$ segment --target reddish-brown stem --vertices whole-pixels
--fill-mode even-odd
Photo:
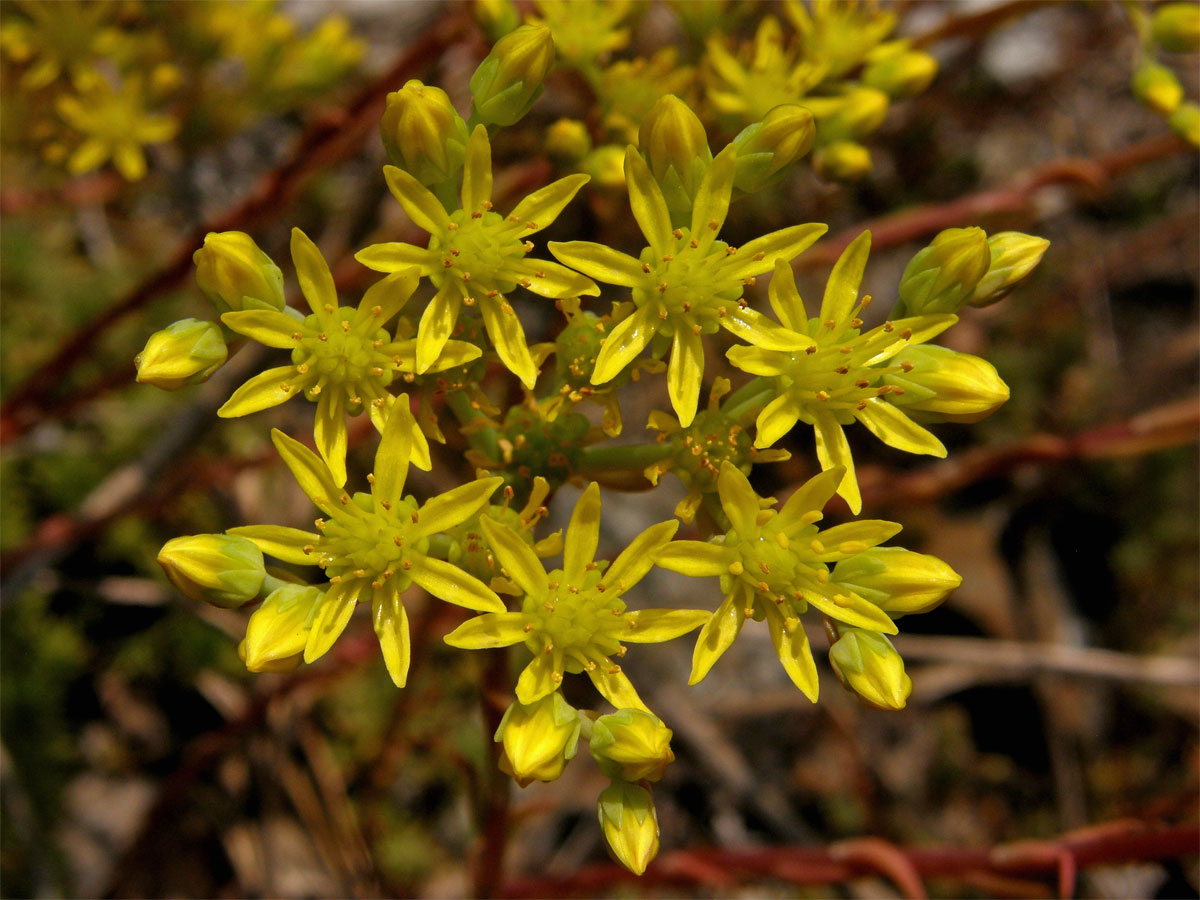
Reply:
[[[481,708],[486,744],[488,748],[488,770],[482,773],[479,790],[484,794],[479,799],[482,847],[474,866],[474,893],[477,898],[492,898],[500,895],[503,878],[503,869],[509,823],[509,779],[498,769],[501,747],[492,740],[511,698],[511,682],[507,649],[489,650],[481,687]]]
[[[922,879],[945,878],[974,883],[1013,884],[1015,879],[1054,877],[1059,896],[1072,896],[1077,870],[1092,865],[1115,864],[1193,856],[1200,850],[1200,827],[1192,824],[1167,826],[1128,820],[1103,824],[1043,841],[1027,841],[990,848],[904,848],[875,838],[827,847],[785,847],[749,850],[698,848],[668,854],[654,863],[638,883],[643,887],[665,884],[680,886],[703,884],[706,867],[718,868],[730,884],[746,884],[775,879],[793,884],[832,884],[877,874],[893,879],[907,896],[918,896]],[[507,897],[558,897],[596,894],[635,880],[632,874],[616,865],[596,865],[562,877],[537,876],[515,879],[504,885]],[[708,867],[691,864],[699,857]]]

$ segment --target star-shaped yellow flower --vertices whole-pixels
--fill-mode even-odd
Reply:
[[[713,160],[697,191],[689,228],[672,229],[664,195],[638,151],[630,145],[625,155],[625,171],[633,214],[649,244],[636,258],[593,242],[549,243],[549,249],[559,260],[599,280],[631,288],[636,311],[612,328],[602,347],[590,381],[602,385],[617,376],[659,335],[671,341],[668,381],[669,397],[683,427],[689,426],[695,415],[704,372],[704,354],[701,335],[715,333],[719,326],[760,347],[783,349],[809,344],[809,340],[749,308],[742,294],[753,278],[798,255],[826,231],[824,224],[803,224],[775,231],[735,249],[716,239],[727,214],[733,188],[736,148],[729,146]]]
[[[430,554],[430,537],[452,529],[479,514],[503,479],[496,477],[476,480],[418,504],[414,497],[403,494],[412,449],[410,431],[401,417],[390,416],[376,455],[369,493],[348,494],[337,485],[328,466],[308,448],[277,430],[272,431],[273,442],[302,489],[327,517],[316,519],[317,532],[267,525],[233,528],[227,533],[250,540],[264,553],[291,564],[320,566],[329,577],[329,586],[308,616],[309,633],[303,651],[304,662],[313,662],[327,651],[345,628],[359,601],[371,601],[374,625],[389,673],[398,687],[405,685],[409,664],[408,619],[400,596],[414,583],[439,599],[479,611],[503,611],[504,605],[492,590],[458,567]],[[397,401],[408,404],[403,394]]]
[[[549,226],[589,178],[585,175],[571,175],[530,194],[505,217],[493,211],[491,149],[485,126],[478,126],[467,143],[460,209],[448,214],[435,195],[407,173],[393,165],[383,168],[389,188],[414,223],[431,234],[427,249],[400,242],[372,245],[355,255],[360,262],[376,271],[397,272],[414,266],[421,275],[429,277],[438,290],[421,318],[416,345],[417,373],[427,372],[434,364],[457,324],[462,306],[477,306],[488,334],[502,362],[531,389],[538,373],[527,345],[524,330],[506,296],[519,285],[544,297],[559,298],[599,294],[597,286],[589,279],[554,262],[526,257],[534,245],[526,237]]]
[[[467,649],[502,647],[524,642],[534,656],[517,681],[516,696],[522,704],[531,704],[559,688],[565,673],[587,672],[597,689],[615,708],[647,708],[615,659],[625,656],[624,642],[653,643],[669,640],[695,629],[709,617],[705,611],[673,609],[628,610],[622,596],[651,570],[654,552],[666,545],[679,525],[674,521],[662,522],[643,531],[607,569],[593,560],[598,543],[601,504],[598,484],[591,483],[577,502],[565,536],[564,567],[547,573],[531,546],[509,527],[489,518],[480,519],[483,532],[509,579],[524,593],[521,612],[485,613],[466,622],[444,638],[449,645]]]
[[[336,289],[327,263],[314,243],[298,228],[292,231],[291,250],[301,288],[312,313],[301,320],[285,312],[267,309],[242,310],[225,313],[221,320],[231,329],[267,346],[292,350],[292,363],[261,372],[239,387],[217,413],[224,418],[242,416],[280,404],[301,392],[317,404],[314,426],[316,444],[339,485],[346,482],[347,414],[356,415],[366,409],[380,433],[394,403],[389,388],[397,373],[411,373],[416,365],[416,341],[395,339],[384,327],[405,305],[419,281],[416,271],[410,267],[388,276],[367,289],[357,308],[339,306]],[[434,371],[463,365],[481,355],[480,348],[462,341],[446,341],[434,363]],[[428,445],[413,421],[412,434],[417,453],[414,464],[429,469]]]

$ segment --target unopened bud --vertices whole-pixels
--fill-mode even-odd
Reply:
[[[912,689],[912,680],[905,672],[903,660],[885,635],[860,628],[842,628],[838,639],[830,649],[829,656],[832,668],[844,685],[875,706],[888,709],[903,709]]]
[[[514,700],[505,713],[495,735],[495,740],[502,743],[503,749],[500,767],[523,787],[534,781],[552,782],[560,776],[568,760],[574,757],[581,728],[577,711],[566,702],[559,692],[555,691],[532,704],[526,705]]]
[[[221,314],[229,311],[248,309],[268,309],[283,310],[285,302],[282,272],[266,253],[261,250],[250,236],[241,232],[232,231],[219,233],[211,232],[205,238],[203,247],[193,254],[197,284]]]
[[[325,595],[320,589],[309,585],[288,584],[270,593],[249,619],[245,637],[238,647],[238,654],[250,672],[291,672],[301,663],[310,630],[312,612]]]
[[[860,179],[872,171],[872,163],[869,151],[865,146],[851,141],[838,141],[821,148],[814,154],[814,166],[821,177],[831,181],[851,182]]]
[[[462,167],[468,138],[467,125],[454,108],[447,94],[439,88],[411,79],[399,90],[388,94],[380,126],[381,137],[389,159],[426,186],[435,185],[455,176]]]
[[[189,598],[224,608],[237,608],[259,596],[266,573],[262,554],[257,546],[245,538],[219,534],[201,534],[175,538],[167,542],[159,552],[157,560],[173,585]]]
[[[821,146],[843,141],[853,141],[861,139],[877,129],[884,122],[889,106],[888,94],[873,87],[856,87],[837,97],[825,98],[821,97],[805,98],[804,105],[812,111],[817,121],[817,140]]]
[[[920,421],[972,423],[989,415],[1009,399],[1009,389],[992,364],[982,358],[935,345],[921,345],[905,350],[899,359],[912,366],[911,370],[886,376],[883,381],[903,389],[903,394],[887,394],[886,398]]]
[[[212,322],[191,318],[178,321],[150,336],[143,351],[136,356],[134,362],[137,369],[136,381],[168,390],[175,390],[184,386],[204,382],[223,365],[227,357],[227,347],[220,327]]]
[[[660,780],[668,766],[675,758],[670,746],[672,732],[656,716],[643,710],[626,708],[612,714],[601,716],[594,721],[589,747],[602,772],[610,777],[631,782]]]
[[[877,547],[837,563],[832,576],[834,581],[849,588],[893,617],[930,611],[940,604],[963,580],[949,565],[936,557],[896,547]]]
[[[544,80],[554,62],[555,50],[550,29],[544,25],[526,24],[517,28],[498,40],[489,54],[470,78],[470,88],[478,121],[490,125],[508,126],[517,122],[526,114],[541,92]]]
[[[808,153],[812,146],[815,135],[815,121],[811,112],[799,104],[783,104],[770,110],[760,122],[753,123],[737,135],[732,142],[737,148],[735,187],[747,193],[763,190],[780,179],[788,166]]]
[[[580,162],[580,170],[591,177],[593,184],[610,189],[624,189],[626,185],[624,166],[625,149],[615,144],[605,144],[595,149]]]
[[[1183,98],[1183,88],[1174,72],[1166,66],[1146,59],[1138,67],[1133,74],[1132,87],[1134,95],[1144,104],[1162,115],[1169,115],[1177,109]]]
[[[712,159],[705,130],[699,118],[685,102],[673,95],[665,95],[658,100],[643,121],[639,133],[639,148],[656,180],[662,189],[673,219],[680,218],[685,220],[689,217],[693,198]]]
[[[1181,103],[1168,119],[1168,123],[1174,132],[1194,146],[1200,147],[1200,106],[1193,103]]]
[[[1152,21],[1152,34],[1156,43],[1166,51],[1176,53],[1193,53],[1200,49],[1200,6],[1193,2],[1169,2],[1161,5],[1155,10]]]
[[[862,79],[864,84],[882,91],[893,99],[900,99],[917,95],[927,88],[938,72],[938,61],[928,53],[901,48],[884,49],[872,55],[872,60],[863,72]]]
[[[988,238],[990,262],[987,272],[978,284],[967,302],[972,306],[983,307],[999,301],[1009,294],[1015,286],[1028,276],[1039,263],[1050,242],[1046,239],[1013,231],[996,233]]]
[[[584,123],[578,120],[564,118],[558,120],[547,128],[545,142],[546,151],[553,157],[571,162],[575,162],[586,156],[592,149],[591,137]]]
[[[659,850],[659,832],[655,809],[650,792],[643,787],[617,780],[599,796],[598,806],[600,825],[609,848],[617,861],[636,874],[641,875]]]
[[[986,233],[977,227],[947,229],[938,234],[929,245],[913,256],[905,270],[899,286],[899,295],[906,315],[954,313],[967,301],[990,267],[991,255]]]

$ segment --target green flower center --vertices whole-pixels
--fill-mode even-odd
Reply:
[[[748,582],[759,592],[795,599],[795,593],[804,587],[828,582],[829,567],[817,558],[819,544],[817,526],[807,526],[790,539],[769,522],[758,530],[753,537],[743,539],[734,532],[728,534],[726,544],[735,548],[739,555],[741,568],[740,578]]]
[[[352,402],[362,403],[362,394],[374,398],[393,380],[395,360],[380,349],[391,341],[386,329],[376,327],[376,319],[372,316],[355,326],[356,309],[341,306],[333,311],[334,324],[327,328],[313,314],[305,318],[300,333],[300,340],[292,352],[292,362],[302,375],[315,376],[315,383],[305,391],[310,400],[314,399],[325,384],[345,386]]]
[[[378,503],[372,495],[360,492],[353,495],[352,502],[358,513],[337,511],[329,520],[317,520],[321,538],[316,550],[320,556],[320,564],[331,578],[367,578],[378,583],[391,578],[396,578],[401,591],[412,582],[404,573],[427,554],[429,542],[427,538],[410,539],[417,507],[415,499],[407,498],[387,508]]]
[[[526,644],[535,655],[546,652],[547,643],[564,654],[567,670],[576,674],[596,659],[621,655],[621,645],[614,632],[628,627],[623,617],[627,607],[614,590],[602,591],[596,589],[602,579],[601,569],[595,568],[586,572],[581,584],[567,584],[562,569],[548,573],[549,594],[540,599],[526,596],[523,610],[532,626]]]
[[[658,257],[651,247],[644,248],[639,258],[645,273],[644,284],[633,289],[633,299],[638,306],[657,305],[666,310],[667,316],[663,333],[672,334],[676,323],[689,320],[700,325],[704,334],[717,331],[717,321],[723,314],[722,309],[735,305],[743,293],[742,281],[724,274],[722,264],[729,254],[727,244],[715,240],[706,248],[693,247],[689,230],[678,229],[675,252]]]
[[[514,232],[512,223],[490,210],[469,212],[461,209],[451,213],[448,228],[430,238],[429,250],[441,255],[441,269],[431,274],[431,281],[440,288],[447,279],[453,279],[462,287],[464,296],[471,287],[475,293],[494,291],[504,295],[520,284],[528,283],[519,264],[533,244],[521,240]]]
[[[691,426],[671,437],[677,449],[673,461],[673,471],[688,488],[704,493],[715,492],[722,463],[727,460],[747,472],[752,452],[752,441],[746,430],[718,410],[708,409],[698,414]]]

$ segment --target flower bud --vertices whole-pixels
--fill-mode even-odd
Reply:
[[[593,184],[610,189],[624,189],[626,185],[624,169],[625,149],[615,144],[605,144],[595,149],[584,158],[580,164],[580,170],[591,177]]]
[[[862,81],[865,85],[881,90],[894,100],[917,95],[927,88],[938,72],[938,61],[928,53],[906,49],[901,41],[899,46],[877,48],[878,52],[872,54],[871,61],[863,72]]]
[[[262,553],[256,545],[244,538],[220,534],[201,534],[175,538],[167,542],[159,552],[157,559],[171,583],[187,597],[224,608],[237,608],[259,596],[266,573]]]
[[[323,592],[314,586],[294,584],[288,584],[270,593],[248,621],[245,638],[238,646],[238,654],[250,672],[291,672],[300,665],[309,634],[311,613],[323,597]]]
[[[227,358],[227,349],[221,328],[214,323],[192,318],[178,321],[150,336],[143,351],[136,356],[134,362],[137,369],[136,381],[168,390],[175,390],[186,385],[202,383],[218,370]]]
[[[545,144],[547,152],[553,157],[573,162],[580,160],[592,150],[591,137],[584,123],[578,120],[564,118],[558,120],[548,127],[546,131]]]
[[[515,700],[508,708],[495,735],[495,740],[502,743],[504,752],[499,766],[523,787],[535,781],[552,782],[560,776],[568,760],[574,757],[581,728],[577,711],[566,702],[559,692],[555,691],[532,704],[525,705]]]
[[[600,825],[607,843],[616,860],[636,874],[641,875],[657,853],[659,846],[659,830],[651,793],[643,787],[621,781],[616,781],[600,795],[598,805]]]
[[[1200,106],[1192,103],[1181,103],[1171,115],[1167,121],[1174,132],[1194,146],[1200,147]]]
[[[983,307],[1001,300],[1038,265],[1049,244],[1049,240],[1013,231],[996,233],[987,239],[991,258],[988,271],[978,284],[967,302],[972,306]]]
[[[905,270],[899,286],[899,295],[906,315],[956,313],[971,295],[990,267],[991,255],[986,233],[977,227],[947,229],[938,234],[929,245],[913,256]]]
[[[779,180],[788,166],[808,153],[812,146],[815,135],[815,121],[811,112],[798,104],[783,104],[770,110],[762,120],[747,127],[734,138],[733,143],[737,148],[735,187],[747,193],[760,191]]]
[[[981,358],[935,345],[921,345],[904,350],[896,360],[914,367],[905,373],[885,376],[884,381],[903,389],[904,393],[885,395],[889,401],[904,408],[906,413],[920,412],[928,415],[911,417],[924,421],[972,423],[989,415],[1009,399],[1009,389],[992,364]]]
[[[1169,2],[1161,5],[1155,10],[1151,26],[1153,38],[1158,45],[1168,52],[1179,53],[1193,53],[1200,49],[1200,7],[1193,2]]]
[[[1144,104],[1162,115],[1169,115],[1178,107],[1183,98],[1183,88],[1174,72],[1166,66],[1146,59],[1135,70],[1132,81],[1132,89],[1135,96]]]
[[[842,628],[840,637],[830,649],[829,656],[833,670],[843,684],[873,705],[888,709],[903,709],[911,692],[912,680],[905,672],[903,660],[885,635],[860,628]]]
[[[454,108],[447,94],[439,88],[411,79],[400,90],[388,94],[380,126],[381,137],[389,159],[426,186],[435,185],[455,176],[462,167],[468,138],[467,125]]]
[[[594,722],[589,747],[602,772],[611,778],[632,782],[660,780],[668,766],[675,758],[670,746],[672,732],[655,715],[642,710],[625,708],[613,714],[601,716]]]
[[[639,149],[646,160],[655,179],[661,186],[673,219],[678,215],[686,220],[690,214],[692,200],[712,158],[704,126],[688,105],[676,96],[667,94],[658,100],[642,122],[639,134]]]
[[[543,82],[555,60],[555,49],[550,29],[543,25],[527,24],[519,27],[498,40],[470,79],[470,88],[478,121],[490,125],[508,126],[514,124],[524,116],[541,93]]]
[[[928,612],[940,604],[963,580],[949,565],[936,557],[897,547],[877,547],[837,563],[832,576],[834,581],[849,588],[893,617]]]
[[[851,141],[839,141],[820,148],[814,156],[814,166],[821,177],[831,181],[851,182],[862,178],[872,170],[872,163],[869,151],[865,146]]]
[[[859,140],[879,128],[886,116],[889,106],[888,94],[873,87],[857,87],[836,98],[806,98],[804,105],[810,109],[817,118],[817,132],[819,144],[825,145],[843,141]]]
[[[241,232],[232,231],[219,233],[210,232],[205,238],[203,247],[193,254],[197,284],[220,313],[245,309],[283,309],[285,304],[282,272],[269,256],[260,249],[249,235]]]

